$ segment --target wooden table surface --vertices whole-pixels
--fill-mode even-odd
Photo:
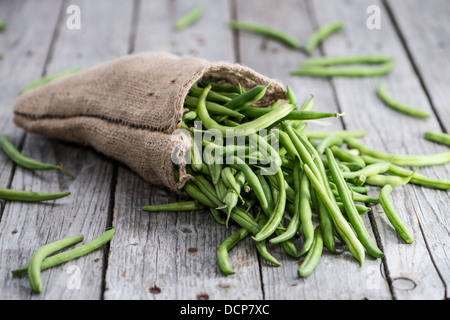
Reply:
[[[0,33],[0,128],[24,154],[48,163],[61,163],[77,176],[75,180],[57,172],[33,172],[13,165],[4,154],[0,152],[0,187],[44,192],[71,191],[71,196],[57,201],[36,204],[0,201],[0,298],[25,300],[54,299],[111,300],[115,299],[164,300],[226,299],[286,300],[433,299],[449,299],[450,269],[450,192],[410,185],[395,189],[392,198],[400,214],[412,231],[416,241],[406,245],[392,228],[379,205],[374,205],[364,221],[386,255],[382,260],[367,257],[362,270],[348,252],[336,256],[325,250],[317,269],[308,278],[298,278],[297,271],[300,260],[289,257],[277,245],[268,247],[283,266],[274,267],[261,260],[250,237],[229,252],[231,263],[236,272],[233,276],[224,276],[217,267],[216,250],[223,240],[238,229],[234,226],[228,229],[217,224],[208,212],[166,213],[149,213],[139,210],[143,205],[173,202],[181,199],[162,188],[150,185],[126,167],[89,148],[26,133],[13,124],[13,107],[21,89],[38,78],[77,66],[88,68],[126,54],[150,51],[167,51],[180,55],[240,63],[292,87],[303,102],[314,93],[316,110],[346,112],[346,117],[309,124],[312,128],[366,130],[368,134],[361,141],[376,149],[403,154],[427,154],[450,151],[447,147],[423,139],[425,130],[450,132],[450,2],[446,0],[401,0],[391,1],[369,0],[215,0],[138,0],[134,1],[112,0],[40,0],[1,0],[0,5],[0,20],[7,22],[7,30]],[[232,32],[225,23],[233,19],[264,23],[294,34],[303,45],[314,30],[327,23],[339,20],[345,23],[345,29],[330,37],[314,52],[313,56],[373,54],[392,55],[396,61],[395,71],[381,78],[318,78],[289,76],[289,72],[308,56],[273,40],[246,32]],[[42,272],[44,291],[38,295],[31,292],[27,277],[13,278],[10,270],[24,266],[37,247],[64,237],[83,234],[86,242],[98,237],[111,224],[118,232],[108,245],[83,257]],[[375,87],[382,80],[399,100],[431,112],[431,118],[424,120],[405,116],[385,107],[376,96]],[[174,22],[197,3],[202,3],[206,11],[202,19],[184,31],[174,31]],[[450,164],[418,169],[430,177],[450,179]],[[367,28],[368,9],[373,4],[380,9],[380,29]],[[70,4],[80,7],[80,29],[69,29]]]

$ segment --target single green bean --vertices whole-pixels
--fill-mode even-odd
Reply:
[[[324,153],[325,152],[325,148],[333,146],[340,146],[342,145],[344,141],[340,138],[336,136],[332,135],[328,136],[319,143],[316,147],[317,153],[320,155]]]
[[[426,131],[424,135],[424,138],[430,141],[431,141],[445,145],[450,146],[450,134],[445,133],[441,132],[430,131]]]
[[[392,186],[392,187],[396,187],[408,184],[418,169],[417,167],[414,172],[409,176],[408,177],[404,177],[385,175],[374,175],[366,178],[366,184],[378,186],[383,186],[388,184]]]
[[[230,275],[235,274],[235,272],[230,265],[229,256],[228,252],[239,242],[247,237],[250,233],[245,228],[241,228],[241,229],[223,241],[218,250],[217,253],[218,262],[220,270],[226,275]]]
[[[204,205],[200,205],[197,201],[184,201],[182,202],[178,202],[165,204],[155,205],[151,205],[142,207],[141,210],[145,211],[154,212],[168,212],[189,211],[195,211],[202,210],[206,208]]]
[[[350,172],[343,172],[342,174],[345,179],[349,179],[356,178],[361,175],[368,177],[373,175],[377,175],[382,173],[386,173],[389,169],[390,165],[390,163],[386,162],[381,162],[374,164],[370,164],[359,170]]]
[[[264,96],[267,90],[270,85],[270,82],[266,85],[260,85],[256,86],[225,103],[223,107],[238,111],[241,110],[258,101]]]
[[[305,60],[301,63],[303,67],[324,66],[342,65],[357,64],[382,64],[387,63],[393,61],[393,58],[390,56],[382,56],[364,55],[359,56],[341,56],[323,57],[313,58]]]
[[[329,136],[334,136],[338,137],[342,139],[353,138],[361,138],[367,135],[365,130],[350,130],[328,131],[320,131],[308,130],[304,132],[304,133],[308,139],[324,139],[328,137]]]
[[[245,176],[242,172],[238,172],[236,176],[236,178],[232,187],[228,189],[224,199],[224,202],[227,207],[227,214],[226,225],[228,228],[228,223],[231,216],[231,214],[232,210],[236,207],[239,198],[243,201],[244,201],[241,195],[240,194],[242,188],[245,182]]]
[[[235,110],[227,108],[224,106],[214,102],[210,101],[205,101],[205,104],[208,111],[212,114],[229,116],[239,118],[243,118],[246,116],[241,113]],[[189,108],[192,111],[196,111],[198,116],[198,110],[197,112],[195,108],[197,108],[199,102],[199,98],[190,96],[186,96],[185,100],[184,101],[185,106]]]
[[[298,40],[294,37],[280,30],[277,30],[271,27],[265,25],[253,23],[240,22],[236,21],[232,21],[227,24],[230,28],[242,30],[256,33],[268,36],[278,40],[294,48],[299,48],[300,44]]]
[[[281,120],[311,120],[328,118],[337,117],[343,116],[345,114],[334,112],[335,113],[325,112],[320,112],[300,110],[294,109],[287,115]],[[265,108],[251,107],[247,107],[240,111],[244,116],[248,117],[257,118],[261,116],[269,113],[274,110]]]
[[[184,29],[191,25],[197,21],[202,17],[204,10],[202,6],[198,4],[197,4],[186,14],[180,18],[179,18],[175,24],[175,29],[179,31]]]
[[[255,245],[261,257],[267,261],[277,266],[280,266],[281,264],[277,259],[270,254],[267,248],[266,244],[266,240],[265,239],[260,241],[255,241]],[[259,215],[256,220],[260,225],[262,228],[267,222],[267,218],[263,215]]]
[[[106,229],[102,235],[88,243],[70,250],[59,253],[48,257],[43,260],[40,267],[41,271],[77,258],[87,254],[99,248],[105,244],[110,241],[115,234],[116,230],[114,227],[111,227]],[[28,266],[26,266],[18,269],[12,270],[12,275],[15,277],[27,274],[28,270]]]
[[[300,170],[300,164],[296,163],[293,174],[294,178],[294,188],[295,192],[294,205],[294,213],[285,231],[281,234],[274,238],[269,241],[272,243],[280,243],[292,238],[298,231],[300,227],[301,219],[301,210],[308,208],[305,206],[309,205],[310,200],[309,195],[309,190],[301,190],[301,182],[302,178]],[[305,214],[309,213],[303,212]]]
[[[386,63],[377,68],[373,67],[359,67],[347,68],[319,67],[309,67],[302,69],[291,71],[290,75],[305,76],[316,76],[323,77],[321,76],[332,77],[365,77],[380,76],[385,75],[392,71],[396,64],[392,61],[387,63]]]
[[[305,241],[301,250],[299,254],[300,256],[304,254],[310,250],[313,244],[314,236],[314,227],[312,219],[312,211],[310,203],[311,203],[311,196],[310,183],[306,173],[302,173],[300,183],[300,214],[301,226]]]
[[[183,115],[184,119],[189,120],[195,120],[197,117],[197,113],[194,111],[190,111],[188,112],[187,112]]]
[[[430,114],[426,111],[410,107],[396,100],[390,96],[384,84],[385,83],[380,83],[377,88],[377,93],[379,97],[385,105],[395,110],[408,115],[421,118],[429,118]]]
[[[324,203],[322,199],[317,195],[317,191],[312,187],[311,193],[311,197],[313,206],[316,213],[318,214],[320,223],[319,222],[319,227],[321,228],[323,239],[325,246],[329,251],[333,253],[337,253],[336,247],[334,230],[333,226],[333,222],[329,212]],[[341,206],[339,207],[342,213],[341,207],[343,208],[342,202],[340,202]]]
[[[318,264],[322,254],[323,250],[323,240],[321,228],[317,226],[314,231],[314,240],[312,245],[305,258],[298,269],[298,274],[302,277],[306,277],[311,274]]]
[[[388,219],[395,229],[400,235],[403,240],[407,243],[414,243],[414,238],[412,234],[401,218],[396,211],[391,199],[390,200],[390,195],[393,189],[391,185],[385,185],[381,190],[379,196],[381,205]]]
[[[357,210],[353,201],[352,192],[348,187],[337,164],[333,154],[330,148],[326,148],[325,151],[330,167],[330,171],[333,177],[333,180],[336,185],[339,195],[344,205],[346,214],[361,243],[366,249],[369,254],[376,258],[380,258],[384,256],[383,252],[379,249],[369,234],[359,213]]]
[[[71,194],[70,192],[50,193],[46,193],[27,191],[23,191],[7,189],[0,189],[0,199],[8,200],[13,201],[36,202],[59,199],[67,196]]]
[[[325,25],[320,28],[314,32],[308,40],[306,45],[305,47],[305,51],[309,54],[310,54],[315,50],[319,43],[321,43],[324,39],[328,37],[332,34],[340,30],[344,27],[343,23],[339,21],[340,22],[333,22]]]
[[[270,216],[268,221],[260,231],[259,233],[254,236],[254,241],[259,241],[268,238],[276,229],[284,215],[286,202],[286,193],[285,182],[284,178],[283,173],[279,168],[276,174],[277,178],[279,193],[278,199],[277,199],[274,211]]]
[[[352,254],[359,262],[361,267],[363,266],[365,254],[364,248],[347,222],[336,203],[331,200],[327,192],[323,186],[320,182],[316,177],[307,164],[304,164],[304,169],[316,191],[318,195],[323,201],[329,211],[333,224],[337,231],[339,235],[348,246],[349,250]]]
[[[233,99],[226,96],[212,90],[208,93],[207,100],[223,104],[228,102]],[[189,92],[189,95],[193,96],[198,98],[201,94],[203,92],[203,88],[199,87],[197,82],[191,88]]]
[[[297,98],[294,91],[293,90],[288,84],[286,87],[286,97],[289,103],[293,105],[297,106],[298,102]]]
[[[85,238],[82,234],[77,236],[61,239],[43,246],[36,250],[36,251],[29,260],[27,272],[30,285],[33,291],[37,293],[41,292],[43,288],[43,285],[41,277],[41,266],[43,261],[46,257],[54,252],[62,249],[68,246],[72,245],[81,241]]]
[[[27,86],[20,91],[20,95],[32,89],[34,89],[50,82],[59,78],[61,78],[75,73],[81,70],[81,68],[80,67],[76,67],[74,68],[68,69],[58,73],[51,75],[43,77]]]
[[[359,156],[355,155],[347,150],[344,149],[335,145],[330,147],[331,151],[332,151],[334,156],[338,158],[342,161],[346,161],[352,163],[356,163],[360,165],[361,167],[365,167],[365,162]]]
[[[75,178],[73,174],[64,169],[60,165],[48,164],[40,162],[34,159],[28,157],[24,155],[12,144],[7,135],[1,134],[0,137],[0,146],[6,155],[14,162],[18,165],[24,168],[32,170],[58,170],[63,172],[70,176],[71,178]]]

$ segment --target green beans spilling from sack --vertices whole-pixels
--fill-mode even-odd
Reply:
[[[185,100],[187,111],[180,126],[194,138],[187,169],[192,178],[184,187],[184,191],[191,197],[190,201],[143,207],[144,211],[178,211],[209,210],[216,221],[227,227],[234,222],[240,229],[224,241],[217,250],[218,266],[225,275],[235,274],[228,257],[228,252],[242,240],[248,237],[253,239],[257,250],[263,259],[276,266],[281,265],[268,249],[267,243],[280,244],[288,255],[302,261],[297,273],[302,277],[308,276],[318,264],[324,248],[338,254],[337,244],[343,245],[363,267],[366,253],[378,259],[385,255],[371,236],[361,215],[371,211],[370,204],[380,204],[396,232],[408,243],[414,242],[412,234],[397,212],[390,198],[393,189],[411,183],[439,189],[450,189],[450,180],[432,179],[404,167],[442,164],[450,161],[450,153],[420,156],[396,155],[370,149],[357,139],[365,135],[365,131],[317,131],[307,130],[307,120],[339,117],[343,114],[313,111],[314,96],[300,106],[292,90],[288,86],[286,100],[281,100],[266,108],[255,107],[254,103],[263,98],[269,85],[256,86],[245,91],[241,86],[226,85],[211,81],[201,80],[193,86]],[[367,194],[370,185],[382,187],[379,197],[372,197]],[[298,249],[296,243],[301,243],[302,247]]]

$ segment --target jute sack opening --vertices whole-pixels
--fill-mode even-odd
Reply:
[[[182,194],[181,189],[189,178],[185,171],[184,156],[193,143],[188,135],[174,134],[185,110],[183,104],[191,86],[197,81],[203,78],[211,78],[224,79],[226,83],[237,85],[239,83],[246,89],[271,82],[264,98],[258,102],[258,106],[268,106],[280,99],[285,99],[286,93],[281,84],[260,74],[245,66],[223,62],[213,62],[196,58],[184,58],[163,52],[152,52],[125,56],[63,78],[51,82],[21,95],[14,106],[14,122],[26,131],[58,139],[88,146],[125,164],[148,182]],[[178,183],[174,180],[173,159],[177,159],[179,165],[180,179]]]

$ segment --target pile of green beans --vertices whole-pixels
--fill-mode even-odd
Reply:
[[[215,79],[203,79],[194,85],[186,98],[186,111],[180,126],[190,135],[212,131],[230,135],[234,139],[247,135],[248,141],[243,145],[225,144],[226,139],[210,141],[204,135],[188,157],[193,162],[187,165],[187,173],[193,178],[184,185],[184,190],[191,199],[187,201],[142,207],[146,211],[174,212],[179,211],[209,210],[216,221],[227,228],[238,227],[238,231],[230,235],[217,249],[218,268],[226,275],[233,275],[235,271],[229,258],[229,251],[248,236],[252,239],[259,254],[269,265],[280,266],[280,262],[270,253],[267,244],[281,245],[285,253],[301,262],[298,272],[299,276],[306,277],[317,267],[324,249],[336,254],[341,253],[336,249],[339,241],[363,267],[366,253],[376,259],[384,256],[379,243],[372,237],[362,216],[370,212],[373,206],[380,205],[394,230],[407,243],[413,242],[413,235],[396,211],[390,195],[393,190],[410,183],[443,190],[450,190],[450,180],[432,179],[405,167],[440,164],[450,162],[450,153],[430,155],[396,155],[371,149],[360,141],[366,134],[365,130],[353,131],[319,131],[307,130],[308,120],[336,117],[338,113],[313,112],[314,96],[300,106],[292,89],[287,87],[286,99],[275,101],[264,109],[253,104],[263,98],[270,84],[243,89],[240,85],[225,84]],[[213,103],[240,113],[223,112],[221,108],[210,108]],[[379,196],[368,196],[369,189],[379,190]],[[179,179],[179,172],[175,166],[175,180]],[[267,129],[267,136],[261,135],[261,129]],[[193,104],[190,98],[195,98],[197,105]],[[259,150],[252,142],[258,142]],[[271,145],[277,142],[278,148]]]

